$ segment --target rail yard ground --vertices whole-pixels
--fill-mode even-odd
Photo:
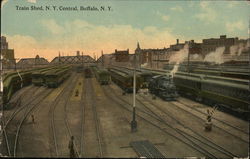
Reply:
[[[248,157],[249,137],[249,123],[218,110],[215,111],[212,121],[213,124],[212,131],[208,132],[204,131],[204,126],[207,115],[207,109],[213,110],[212,108],[186,98],[180,97],[175,101],[164,101],[159,98],[153,99],[151,94],[137,94],[136,109],[136,120],[138,124],[137,132],[131,133],[131,128],[130,123],[132,119],[132,94],[127,94],[123,95],[123,91],[115,84],[105,85],[100,85],[95,77],[89,78],[85,78],[82,73],[72,73],[72,75],[62,84],[57,88],[49,88],[33,86],[27,86],[17,92],[12,98],[11,103],[20,103],[4,112],[5,122],[7,125],[5,133],[7,137],[3,146],[3,154],[8,156],[25,157],[69,157],[69,150],[68,146],[71,136],[74,136],[74,148],[76,157],[139,157],[133,148],[130,143],[134,141],[138,141],[149,140],[166,158],[177,157],[198,157],[221,158]],[[32,114],[34,117],[34,123],[32,120]]]

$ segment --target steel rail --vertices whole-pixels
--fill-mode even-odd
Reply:
[[[164,126],[159,126],[159,124],[155,124],[155,123],[151,121],[153,120],[148,120],[148,118],[144,117],[142,116],[144,115],[141,115],[137,113],[136,112],[137,117],[138,117],[157,128],[167,134],[175,138],[181,142],[191,147],[195,150],[206,156],[209,156],[210,158],[214,158],[216,157],[212,155],[212,156],[206,152],[203,152],[207,150],[198,149],[199,145],[198,145],[194,143],[189,139],[184,136],[185,135],[179,134],[187,140],[190,142],[185,141],[179,137],[178,136],[177,137],[175,133],[171,133],[164,128]],[[126,110],[130,112],[133,112],[130,109],[123,104],[126,103],[126,105],[132,106],[126,102],[125,102],[118,97],[118,98],[115,98],[111,97],[109,93],[108,94],[104,88],[103,88],[105,95],[112,101],[116,103],[120,106]],[[162,123],[162,120],[158,118],[149,115],[149,116],[158,121]],[[117,99],[119,98],[121,102],[122,100],[122,103],[118,102]],[[191,142],[192,144],[188,143]]]
[[[39,106],[41,101],[45,99],[52,91],[52,90],[48,91],[44,91],[44,93],[46,93],[45,95],[41,97],[42,98],[37,101],[38,102],[34,102],[34,103],[29,109],[28,107],[25,109],[28,109],[25,113],[22,119],[21,118],[21,122],[20,122],[18,127],[17,130],[15,137],[15,140],[13,152],[13,157],[16,157],[17,145],[19,137],[20,131],[24,121],[27,117],[33,110],[35,108]]]
[[[93,91],[93,87],[92,82],[90,79],[87,79],[86,82],[87,85],[85,85],[89,87],[89,89],[86,89],[90,91],[91,98],[92,104],[91,103],[92,107],[92,110],[95,121],[95,126],[97,137],[99,150],[100,156],[97,156],[101,158],[103,157],[102,141],[100,133],[101,134],[99,127],[100,124],[99,121],[97,113],[96,104],[96,99],[94,98],[95,94]]]

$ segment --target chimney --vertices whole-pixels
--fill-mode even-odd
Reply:
[[[80,56],[80,51],[75,52],[78,53],[75,55]]]
[[[179,43],[179,39],[176,39],[177,43],[178,46]]]

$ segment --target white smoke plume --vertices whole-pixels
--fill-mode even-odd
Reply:
[[[194,60],[199,58],[199,55],[197,54],[192,54],[194,55],[190,55],[190,59],[194,59]]]
[[[169,63],[175,63],[174,68],[170,71],[170,75],[173,77],[176,72],[178,71],[179,65],[182,62],[186,59],[187,59],[189,50],[189,45],[187,44],[185,44],[184,48],[176,52],[171,56],[170,55]]]
[[[146,68],[148,65],[148,63],[143,63],[145,64],[141,64],[142,69],[143,68]]]
[[[249,45],[249,43],[244,43],[246,44],[242,43],[239,43],[239,44],[231,46],[230,49],[230,55],[233,56],[240,56],[242,52],[248,49]]]
[[[211,52],[205,56],[204,61],[209,62],[213,62],[217,64],[220,64],[224,62],[223,57],[224,56],[222,56],[225,50],[225,47],[217,47],[215,51]]]

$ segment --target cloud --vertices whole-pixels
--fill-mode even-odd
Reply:
[[[9,47],[15,49],[15,54],[17,58],[29,57],[33,57],[37,54],[50,60],[57,56],[59,51],[64,53],[64,55],[75,55],[75,52],[78,50],[86,54],[92,55],[94,53],[100,55],[102,50],[106,53],[113,53],[115,49],[129,49],[130,53],[134,53],[136,46],[138,40],[142,48],[160,48],[167,47],[171,44],[175,42],[176,37],[171,34],[171,30],[168,28],[164,28],[160,29],[154,26],[149,26],[142,29],[132,27],[131,25],[111,25],[107,26],[101,25],[95,25],[86,21],[80,20],[76,20],[68,21],[62,24],[63,25],[59,25],[53,20],[43,20],[42,25],[46,27],[49,33],[54,33],[49,37],[45,39],[36,39],[32,37],[28,36],[15,35],[13,36],[6,35],[7,39],[9,43]],[[59,27],[59,31],[55,29]]]
[[[238,20],[240,21],[230,22],[226,22],[225,26],[226,26],[227,31],[231,32],[237,30],[244,30],[246,26],[244,25],[243,21]]]
[[[170,18],[170,16],[162,14],[161,12],[157,11],[156,14],[158,16],[160,16],[163,21],[168,21]]]
[[[174,11],[183,12],[183,8],[181,6],[178,6],[170,8],[170,10]]]
[[[202,21],[206,21],[204,22],[209,23],[214,22],[217,16],[217,14],[215,10],[209,7],[210,3],[211,2],[206,1],[202,1],[200,2],[201,12],[195,15],[196,18]]]
[[[62,33],[64,29],[62,29],[64,28],[60,26],[54,21],[56,20],[50,19],[48,20],[42,20],[41,23],[44,27],[45,25],[45,28],[49,30],[52,34],[58,34]]]
[[[27,2],[34,3],[36,3],[36,0],[27,0]]]
[[[162,17],[163,22],[164,21],[168,21],[170,17],[166,15],[165,15],[163,16]]]
[[[210,4],[210,2],[206,1],[201,1],[200,4],[201,8],[203,8],[203,9],[209,6]]]

